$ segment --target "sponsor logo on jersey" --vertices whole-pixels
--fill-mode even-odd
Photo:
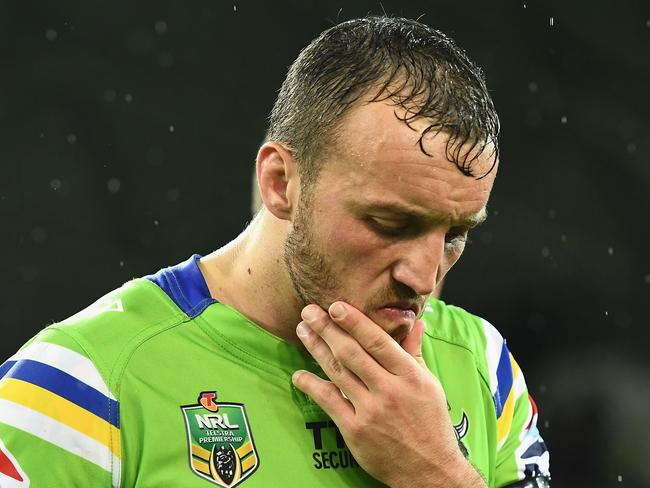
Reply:
[[[216,391],[204,391],[199,394],[196,404],[181,406],[184,417],[188,439],[188,451],[190,468],[196,475],[224,488],[229,488],[237,486],[253,474],[259,466],[259,458],[250,428],[244,405],[239,403],[216,402],[217,396]]]
[[[459,446],[466,458],[469,454],[467,448],[462,441],[462,440],[466,435],[469,429],[469,420],[465,412],[463,410],[462,414],[462,418],[458,424],[453,425],[456,436]]]
[[[347,447],[340,431],[334,422],[329,420],[314,422],[307,422],[304,427],[311,432],[313,436],[313,440],[314,450],[312,454],[313,467],[318,470],[325,469],[334,469],[357,468],[360,466]]]
[[[0,487],[5,488],[26,488],[30,486],[30,481],[20,466],[15,458],[2,442],[0,440]]]

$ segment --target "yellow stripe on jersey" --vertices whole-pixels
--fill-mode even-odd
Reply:
[[[519,394],[517,386],[519,382],[521,372],[520,368],[510,352],[509,357],[512,369],[513,377],[513,381],[501,415],[497,420],[497,442],[500,449],[507,436],[511,428],[514,415],[514,409],[516,398]]]
[[[242,469],[242,473],[244,473],[256,465],[257,460],[257,456],[256,455],[252,455],[247,458],[241,462]]]
[[[192,455],[196,456],[206,461],[210,459],[210,455],[211,455],[210,451],[207,450],[197,445],[192,444],[191,451],[192,449]]]
[[[209,465],[208,464],[197,459],[192,459],[192,464],[194,468],[198,471],[211,477]]]
[[[4,378],[0,383],[0,397],[34,410],[62,423],[96,440],[109,448],[116,457],[120,458],[120,439],[119,430],[101,418],[85,409],[39,386],[14,378]]]

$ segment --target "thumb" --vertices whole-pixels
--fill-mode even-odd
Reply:
[[[425,327],[424,321],[417,319],[412,329],[401,343],[402,348],[417,360],[420,364],[424,364],[422,357],[422,339]]]

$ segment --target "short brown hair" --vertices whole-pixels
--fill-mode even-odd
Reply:
[[[328,145],[333,142],[335,131],[346,112],[357,101],[377,89],[371,101],[390,100],[405,110],[406,115],[399,117],[407,124],[415,118],[426,117],[431,123],[420,136],[420,149],[427,154],[421,140],[428,131],[448,133],[447,156],[465,175],[473,176],[471,164],[490,145],[494,159],[491,171],[498,158],[499,120],[485,83],[483,73],[449,37],[437,30],[411,19],[371,16],[345,22],[326,30],[306,47],[290,67],[271,114],[267,139],[285,143],[294,155],[305,188],[314,182],[319,171]]]

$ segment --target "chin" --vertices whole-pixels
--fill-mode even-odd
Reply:
[[[370,318],[399,343],[409,334],[415,323],[407,320],[392,321],[376,314],[371,314]]]

